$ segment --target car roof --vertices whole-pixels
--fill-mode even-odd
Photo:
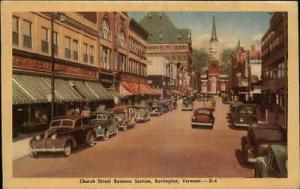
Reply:
[[[77,120],[85,117],[81,116],[82,115],[69,115],[67,116],[58,116],[53,119],[54,120],[66,119],[71,120]]]
[[[206,114],[208,114],[212,112],[212,109],[206,108],[198,108],[193,112],[195,112],[199,113],[200,110],[200,113]]]

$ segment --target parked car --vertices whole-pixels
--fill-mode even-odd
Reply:
[[[160,116],[161,115],[164,113],[163,110],[163,106],[161,101],[155,101],[153,102],[152,102],[150,114],[151,116],[158,115]]]
[[[258,114],[257,109],[255,104],[244,104],[237,106],[231,114],[231,118],[232,124],[234,127],[240,127],[247,128],[252,124],[254,124],[258,122]]]
[[[150,114],[149,107],[145,106],[144,106],[138,105],[140,106],[135,106],[136,112],[136,116],[135,121],[137,122],[141,122],[150,121],[151,117],[150,119]]]
[[[264,156],[265,154],[266,149],[272,144],[282,143],[286,143],[286,131],[278,126],[270,125],[266,126],[262,126],[250,127],[249,128],[247,132],[247,135],[242,137],[241,140],[241,146],[244,157],[246,161],[251,163],[255,162],[255,158],[259,156]]]
[[[192,127],[196,126],[200,126],[213,127],[214,121],[213,110],[205,108],[199,108],[194,111],[194,113],[191,122]]]
[[[38,157],[39,153],[46,152],[62,152],[66,156],[70,156],[72,150],[76,148],[85,144],[89,144],[90,146],[94,146],[95,137],[95,133],[92,126],[88,125],[88,119],[89,118],[77,115],[67,116],[58,117],[52,120],[50,124],[49,129],[44,132],[33,137],[30,141],[30,146],[32,150],[32,157]]]
[[[287,160],[288,162],[287,153],[287,146],[285,145],[277,144],[273,144],[268,147],[266,154],[266,156],[256,158],[255,165],[255,177],[258,178],[270,177],[281,178],[287,178]]]
[[[117,121],[115,120],[114,113],[110,111],[96,111],[91,114],[89,118],[89,124],[94,127],[93,128],[96,136],[96,138],[102,137],[104,140],[108,140],[111,134],[112,135],[113,134],[118,135],[119,130],[118,129],[119,126]]]
[[[115,120],[118,122],[119,128],[122,128],[124,132],[125,131],[129,128],[127,127],[134,127],[136,123],[135,120],[136,115],[135,114],[134,106],[128,105],[120,105],[122,106],[117,106],[113,108],[113,112],[115,115]]]
[[[189,110],[187,111],[192,111],[193,109],[193,101],[189,99],[183,99],[181,109],[182,111]]]

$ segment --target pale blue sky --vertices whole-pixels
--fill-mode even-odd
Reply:
[[[212,17],[215,13],[215,18],[217,30],[217,36],[220,42],[220,46],[225,48],[230,47],[235,47],[239,38],[241,41],[241,45],[247,48],[252,44],[256,45],[257,48],[260,48],[260,40],[262,36],[267,30],[269,26],[269,20],[271,16],[268,12],[264,12],[200,12],[165,12],[169,17],[176,27],[181,28],[188,28],[192,30],[192,43],[194,48],[208,48],[212,27]],[[144,16],[147,12],[129,12],[129,16],[133,17],[135,20],[140,21]]]

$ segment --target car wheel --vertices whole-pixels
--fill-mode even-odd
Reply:
[[[103,138],[106,142],[109,138],[109,132],[110,131],[106,130],[103,136]]]
[[[64,147],[64,156],[67,157],[71,155],[72,150],[72,146],[70,142],[67,142]]]
[[[88,138],[88,143],[91,147],[95,145],[95,137],[93,133],[91,131]]]
[[[30,157],[34,158],[38,158],[39,154],[36,152],[31,152]]]

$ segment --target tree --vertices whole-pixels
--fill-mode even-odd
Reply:
[[[193,70],[197,73],[200,72],[200,73],[208,67],[210,59],[210,54],[202,48],[200,49],[195,49],[193,50],[192,59],[192,66]]]
[[[224,49],[221,54],[221,60],[223,64],[222,64],[220,68],[220,72],[224,74],[228,74],[229,73],[232,62],[236,55],[236,50],[231,48],[227,48],[229,49]]]

